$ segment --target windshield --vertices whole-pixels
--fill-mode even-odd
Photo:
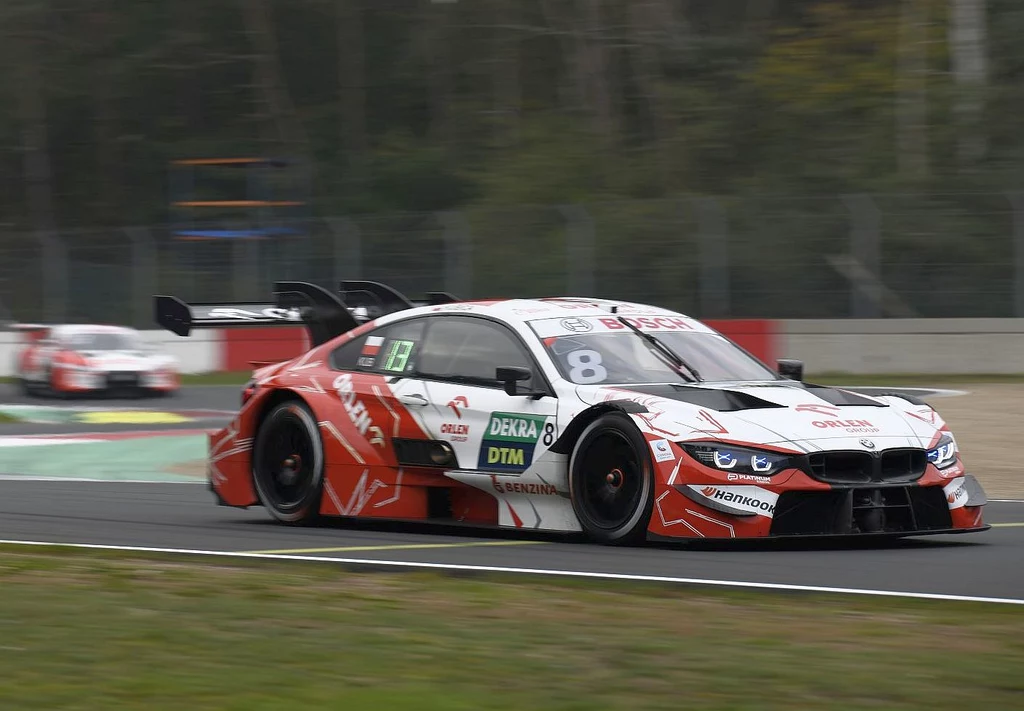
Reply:
[[[611,333],[574,334],[542,338],[545,347],[564,377],[575,384],[608,384],[674,382],[687,381],[668,362],[637,334],[622,331]],[[706,381],[776,380],[779,376],[723,337],[711,332],[674,332],[651,333],[674,351]]]
[[[80,351],[111,351],[142,350],[143,345],[140,339],[133,334],[114,332],[98,332],[96,333],[82,333],[76,334],[69,339],[68,346],[71,350]]]

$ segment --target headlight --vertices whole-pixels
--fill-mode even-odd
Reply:
[[[927,452],[927,457],[928,461],[939,469],[943,469],[948,467],[955,463],[957,458],[957,450],[955,442],[952,437],[947,434],[943,434],[938,444]]]
[[[763,476],[770,476],[784,470],[797,466],[791,456],[779,453],[715,443],[681,443],[682,447],[695,459],[706,466],[727,472]]]

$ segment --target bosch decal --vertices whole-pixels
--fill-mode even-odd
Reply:
[[[628,323],[642,330],[693,330],[693,327],[686,319],[674,317],[639,317],[635,318],[624,318]],[[617,319],[603,318],[599,321],[610,330],[615,330],[628,328]]]

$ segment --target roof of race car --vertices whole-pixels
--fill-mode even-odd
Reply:
[[[110,333],[131,334],[137,333],[136,329],[129,327],[114,325],[86,324],[62,324],[51,327],[50,332],[53,337],[72,336],[78,334]]]
[[[383,323],[393,320],[436,313],[474,313],[491,316],[509,322],[523,323],[554,319],[615,319],[619,316],[625,316],[641,327],[658,327],[663,324],[670,328],[681,326],[686,330],[713,332],[711,328],[697,320],[684,314],[667,309],[646,304],[597,298],[573,297],[546,297],[530,299],[488,299],[461,301],[437,305],[421,306],[392,313],[378,321]],[[650,320],[660,318],[670,318],[674,325],[667,322],[655,323]]]

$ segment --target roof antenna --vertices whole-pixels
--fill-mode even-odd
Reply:
[[[611,313],[613,314],[617,314],[618,312],[618,305],[614,305],[612,306],[611,307]]]

